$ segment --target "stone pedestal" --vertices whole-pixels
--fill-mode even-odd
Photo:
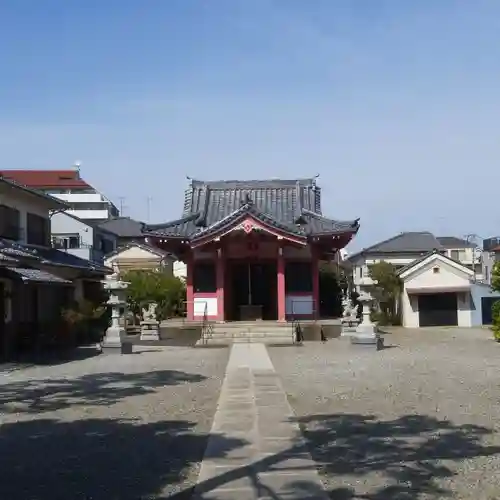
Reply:
[[[351,335],[351,344],[374,347],[378,350],[383,348],[383,341],[377,329],[377,325],[370,320],[370,307],[374,299],[367,293],[363,292],[358,299],[363,305],[363,318],[361,323],[357,326],[355,331]]]
[[[122,312],[126,307],[125,293],[128,283],[123,282],[118,280],[115,275],[107,279],[103,282],[104,288],[110,292],[110,297],[106,304],[111,308],[111,325],[106,331],[104,338],[101,344],[102,353],[126,353],[130,350],[131,344],[124,344],[123,339],[125,335],[125,329],[121,320],[125,317]]]
[[[152,340],[156,341],[159,340],[159,322],[155,320],[149,320],[145,321],[141,321],[140,326],[141,329],[140,340]]]

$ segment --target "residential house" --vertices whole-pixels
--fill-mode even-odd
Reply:
[[[135,220],[128,217],[116,217],[103,221],[99,222],[98,227],[104,230],[115,234],[117,239],[117,247],[121,247],[134,242],[145,243],[146,238],[143,232],[144,223]]]
[[[106,259],[107,265],[111,265],[113,262],[116,267],[116,262],[120,261],[123,268],[132,268],[129,266],[135,266],[139,269],[154,267],[161,261],[161,266],[166,269],[172,269],[173,275],[185,281],[187,272],[185,263],[181,261],[173,261],[171,257],[167,257],[164,253],[155,255],[154,250],[155,247],[151,246],[143,232],[144,227],[144,223],[132,219],[127,217],[120,217],[111,219],[100,223],[99,227],[115,234],[117,239],[117,250]],[[119,250],[121,248],[125,249],[123,251]]]
[[[81,178],[79,164],[72,169],[64,170],[1,170],[0,175],[17,183],[50,195],[64,202],[68,213],[81,219],[96,220],[105,220],[111,217],[117,217],[119,212],[116,206],[106,197],[91,185]]]
[[[381,261],[389,262],[396,267],[403,282],[402,304],[403,326],[410,327],[448,325],[473,326],[489,323],[491,317],[491,302],[496,296],[484,282],[480,261],[481,257],[474,244],[462,239],[453,237],[435,237],[431,232],[405,232],[367,248],[349,257],[353,267],[353,282],[357,291],[370,289],[375,284],[370,276],[370,267]]]
[[[154,247],[142,242],[130,242],[124,246],[118,247],[116,250],[105,257],[104,262],[106,266],[112,269],[118,274],[122,274],[132,270],[163,270],[164,272],[173,273],[173,263],[174,259],[166,252],[158,248]]]
[[[117,246],[117,238],[115,234],[105,230],[95,223],[84,219],[80,219],[66,212],[55,212],[51,217],[51,235],[53,247],[81,258],[103,264],[105,256],[115,251]]]
[[[43,335],[56,333],[56,325],[61,323],[61,310],[73,302],[91,296],[101,289],[101,280],[111,271],[99,264],[86,260],[51,247],[50,234],[50,211],[65,209],[67,205],[53,197],[0,177],[0,357],[4,357],[23,344],[28,344]]]

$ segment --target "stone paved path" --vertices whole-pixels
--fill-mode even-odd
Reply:
[[[202,464],[194,498],[208,500],[296,500],[306,498],[312,500],[326,500],[328,496],[324,490],[313,461],[306,448],[280,380],[275,371],[264,344],[233,344],[208,445]],[[228,446],[228,439],[240,444],[234,447]]]

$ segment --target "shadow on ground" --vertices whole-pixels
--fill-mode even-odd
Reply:
[[[472,425],[455,425],[449,421],[422,415],[407,415],[394,420],[382,421],[373,416],[366,416],[354,414],[314,415],[299,420],[313,457],[322,473],[333,479],[337,476],[346,475],[361,478],[371,473],[377,473],[383,477],[384,486],[375,487],[368,494],[360,495],[350,488],[340,488],[330,491],[331,498],[335,500],[363,499],[368,500],[414,500],[422,497],[441,499],[453,493],[438,486],[438,479],[453,477],[455,473],[450,462],[500,454],[500,447],[480,444],[483,438],[493,433],[493,429]]]
[[[321,475],[329,477],[330,481],[348,475],[363,483],[369,474],[376,473],[380,475],[382,485],[372,487],[368,494],[361,494],[350,487],[337,487],[327,492],[332,500],[393,500],[442,499],[452,495],[452,491],[446,490],[437,483],[439,479],[453,477],[455,473],[450,462],[500,454],[500,447],[481,445],[481,439],[492,433],[491,429],[470,425],[456,426],[450,422],[420,415],[411,415],[388,421],[382,421],[370,416],[344,414],[340,415],[316,415],[298,420],[305,433],[307,447],[299,443],[282,452],[268,456],[247,466],[238,467],[199,484],[197,499],[217,499],[209,493],[243,477],[249,478],[255,493],[268,500],[292,500],[321,498],[317,482],[313,480],[294,479],[303,469],[296,463],[307,449],[311,454]],[[287,471],[288,479],[285,487],[275,488],[266,483],[266,477],[278,471]],[[180,500],[182,496],[173,496],[172,499]]]
[[[76,361],[80,361],[101,355],[101,349],[95,345],[93,346],[84,346],[62,351],[54,350],[47,350],[39,352],[28,352],[16,355],[16,359],[0,362],[0,373],[9,373],[37,366],[54,366],[69,363]]]
[[[0,498],[12,500],[89,500],[191,499],[192,490],[186,486],[182,492],[174,485],[180,485],[190,467],[201,460],[206,447],[208,435],[195,433],[193,423],[186,421],[164,421],[145,425],[132,420],[117,421],[93,419],[71,422],[42,419],[34,421],[5,424],[0,428]],[[363,499],[372,500],[442,499],[453,493],[438,486],[438,479],[452,477],[455,473],[450,462],[500,454],[500,447],[481,445],[481,439],[493,431],[486,428],[469,425],[458,426],[446,421],[419,415],[406,416],[390,421],[381,421],[368,415],[316,415],[298,419],[304,429],[308,448],[321,471],[333,481],[347,474],[362,482],[371,473],[381,474],[383,484],[362,495],[349,488],[337,487],[329,492],[331,498],[337,500]],[[298,475],[302,470],[296,459],[303,457],[306,449],[303,441],[297,441],[296,445],[276,454],[263,457],[250,465],[235,467],[199,484],[196,499],[220,498],[213,491],[241,478],[248,478],[255,492],[267,500],[319,498],[320,488],[317,482]],[[213,434],[207,458],[216,459],[244,446],[246,441]],[[274,472],[288,471],[286,484],[278,487],[268,480]]]
[[[130,373],[126,374],[117,372],[91,374],[72,379],[44,379],[15,382],[0,385],[0,413],[37,413],[54,411],[70,407],[78,406],[101,405],[108,406],[128,397],[148,394],[154,392],[161,387],[189,382],[193,383],[205,380],[205,376],[174,370],[161,370],[141,373]]]
[[[187,421],[165,421],[144,425],[131,421],[117,421],[93,419],[71,422],[56,421],[51,419],[5,424],[0,428],[0,499],[11,500],[132,500],[162,498],[170,498],[176,484],[181,483],[190,466],[200,461],[206,446],[208,434],[195,434],[193,424]],[[222,457],[233,448],[244,445],[242,440],[219,437],[218,457]],[[187,489],[181,494],[175,496],[179,499],[188,500],[191,496],[191,491]]]

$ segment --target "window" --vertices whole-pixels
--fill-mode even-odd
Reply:
[[[31,213],[27,213],[27,235],[26,240],[28,244],[32,244],[36,245],[47,246],[50,244],[50,220],[44,217]]]
[[[310,262],[292,262],[290,263],[286,263],[285,268],[285,293],[295,293],[312,292],[312,268]]]
[[[7,239],[18,240],[20,239],[20,213],[17,209],[4,205],[0,205],[0,236]]]
[[[459,261],[459,259],[460,255],[458,250],[451,250],[450,253],[450,258],[454,260]]]
[[[69,235],[66,234],[62,235],[52,235],[52,247],[60,249],[73,249],[80,248],[80,237],[77,235]]]
[[[363,278],[363,266],[361,266],[363,265],[359,266],[359,278]]]
[[[194,293],[214,293],[217,291],[216,274],[216,270],[215,263],[211,262],[195,263],[194,267],[193,276],[193,285]]]

